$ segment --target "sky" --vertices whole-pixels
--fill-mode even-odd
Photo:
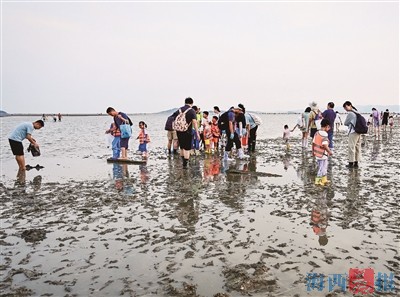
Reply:
[[[11,0],[1,2],[1,109],[9,113],[104,113],[108,106],[127,113],[156,112],[182,106],[186,97],[192,97],[201,110],[210,110],[215,104],[224,109],[242,102],[248,110],[268,112],[285,111],[306,108],[311,101],[317,101],[321,107],[331,100],[341,106],[347,99],[356,106],[366,104],[399,105],[399,2],[391,2],[218,2],[15,2]]]

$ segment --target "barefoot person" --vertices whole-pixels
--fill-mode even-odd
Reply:
[[[24,139],[27,139],[34,147],[38,148],[39,146],[35,139],[31,137],[34,129],[40,129],[45,126],[43,120],[38,120],[32,123],[28,122],[22,123],[16,127],[14,131],[9,135],[9,141],[11,149],[14,155],[19,167],[20,172],[25,170],[25,162],[23,145],[22,143]]]

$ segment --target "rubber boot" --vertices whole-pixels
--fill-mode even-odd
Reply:
[[[183,158],[183,167],[184,169],[188,168],[188,161],[190,160]]]
[[[354,168],[354,163],[353,162],[349,162],[348,165],[345,166],[350,169]]]
[[[322,182],[322,178],[320,177],[316,177],[315,180],[315,185],[323,185]]]
[[[327,178],[327,176],[323,176],[321,180],[321,183],[324,185],[326,185],[330,183],[330,182]]]
[[[238,151],[238,158],[244,160],[242,159],[247,159],[250,157],[247,155],[245,155],[242,148],[241,147]]]
[[[353,166],[354,168],[358,168],[359,166],[358,165],[358,161],[355,161]]]
[[[225,151],[224,154],[223,160],[226,161],[232,161],[233,159],[229,157],[229,152]]]

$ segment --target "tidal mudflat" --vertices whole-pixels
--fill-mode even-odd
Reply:
[[[0,243],[1,247],[1,296],[258,296],[352,296],[348,289],[343,293],[340,287],[307,290],[307,274],[312,273],[327,275],[348,273],[350,268],[372,268],[376,272],[393,273],[395,290],[370,294],[378,296],[398,296],[400,283],[399,226],[399,130],[387,133],[378,140],[368,135],[363,144],[363,161],[358,170],[349,170],[345,167],[347,160],[347,137],[345,133],[336,134],[335,154],[330,161],[328,176],[332,183],[326,187],[317,187],[313,183],[316,172],[316,165],[309,150],[302,150],[299,139],[293,137],[290,150],[285,152],[281,139],[260,140],[257,153],[248,161],[234,161],[225,165],[218,156],[200,156],[192,159],[189,170],[182,170],[180,158],[168,158],[161,148],[154,148],[147,166],[107,164],[110,178],[48,182],[41,177],[41,171],[29,172],[26,181],[3,182],[0,187],[1,211]],[[83,168],[92,159],[100,160],[103,164],[108,156],[89,156],[78,160]],[[253,172],[271,173],[279,176],[270,176]]]

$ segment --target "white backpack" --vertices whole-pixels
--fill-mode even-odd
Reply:
[[[181,109],[179,109],[179,113],[173,122],[172,126],[173,130],[180,132],[184,132],[187,131],[190,125],[186,120],[186,115],[187,111],[191,108],[189,108],[184,112],[183,113]]]

